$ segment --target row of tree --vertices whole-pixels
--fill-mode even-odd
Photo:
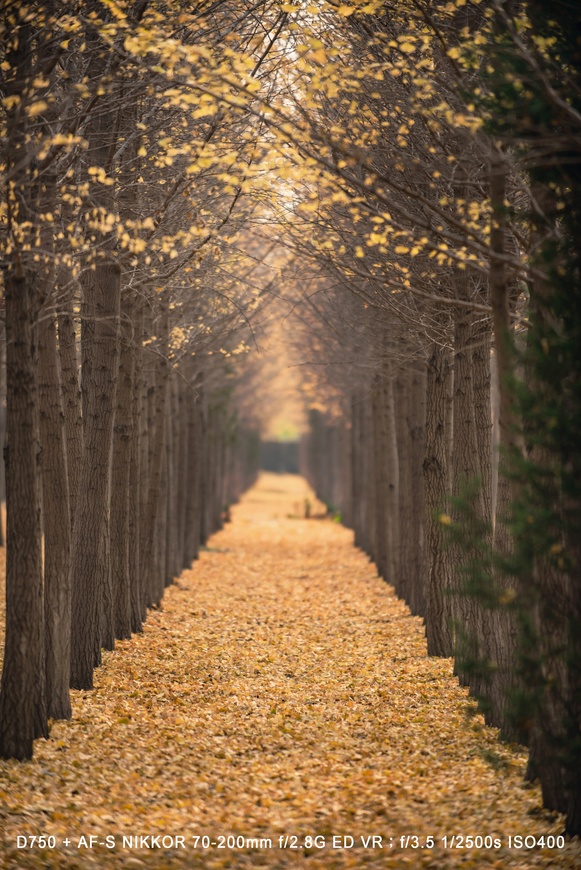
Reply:
[[[488,721],[530,747],[529,776],[541,778],[545,806],[566,813],[569,833],[581,833],[581,599],[579,546],[581,454],[579,209],[581,139],[580,16],[573,4],[520,3],[384,3],[371,15],[352,3],[323,43],[328,54],[337,43],[348,60],[347,85],[333,100],[320,98],[307,119],[328,149],[329,176],[310,188],[310,203],[299,205],[284,232],[301,261],[301,273],[289,273],[302,299],[297,349],[316,363],[312,377],[318,401],[303,448],[303,466],[316,491],[355,530],[355,540],[377,564],[380,573],[425,621],[429,653],[456,657],[456,672],[480,700]],[[363,68],[375,71],[350,90],[349,79]]]
[[[240,205],[243,181],[226,176],[226,168],[242,162],[247,173],[255,146],[244,138],[248,119],[191,93],[202,44],[218,47],[237,16],[236,45],[268,46],[255,18],[226,4],[190,11],[147,2],[74,4],[51,1],[2,4],[2,52],[3,198],[1,202],[7,415],[5,458],[7,521],[6,630],[0,701],[0,756],[29,759],[35,737],[48,735],[48,719],[71,716],[69,688],[90,689],[102,650],[140,630],[148,608],[159,604],[166,585],[196,558],[200,546],[222,522],[224,509],[254,479],[260,458],[256,421],[234,396],[249,377],[235,361],[243,358],[252,339],[251,320],[261,308],[248,235],[235,245],[250,210]],[[216,48],[217,80],[234,64]],[[150,57],[154,50],[163,55],[163,66]]]
[[[294,340],[299,356],[303,395],[313,404],[311,440],[305,448],[311,480],[356,529],[357,539],[426,622],[430,653],[458,656],[458,673],[486,703],[490,720],[531,747],[530,775],[540,775],[546,806],[566,812],[569,832],[581,830],[579,503],[581,414],[579,404],[579,187],[581,127],[579,12],[568,0],[554,0],[549,14],[542,0],[443,0],[315,0],[306,6],[278,0],[216,0],[195,5],[148,0],[8,2],[3,5],[2,64],[4,293],[7,353],[7,640],[0,702],[2,755],[28,756],[35,736],[46,732],[46,650],[57,649],[44,609],[61,596],[65,627],[71,587],[73,686],[89,687],[102,644],[112,643],[119,597],[125,632],[128,612],[124,573],[129,559],[131,618],[139,616],[219,517],[226,463],[223,447],[234,411],[255,430],[264,413],[251,398],[266,395],[255,364],[236,366],[277,296],[296,302]],[[255,437],[239,442],[247,471],[235,471],[237,491],[251,476]],[[68,518],[69,545],[51,527],[54,501]],[[41,562],[40,483],[46,559]]]

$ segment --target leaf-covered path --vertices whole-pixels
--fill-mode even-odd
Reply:
[[[32,763],[0,762],[3,867],[157,867],[161,868],[284,867],[579,867],[580,844],[569,844],[563,849],[508,849],[508,836],[557,834],[562,822],[541,810],[538,789],[523,786],[524,753],[504,747],[478,717],[467,716],[466,694],[453,677],[450,660],[427,659],[422,625],[379,578],[365,556],[352,546],[352,533],[333,522],[302,518],[308,489],[300,477],[266,475],[233,511],[233,522],[212,538],[199,561],[168,590],[161,610],[151,613],[142,635],[120,644],[97,672],[94,693],[74,692],[74,721],[54,723],[49,741],[39,741]],[[54,835],[56,848],[17,848],[17,836]],[[458,838],[472,836],[501,841],[491,849],[466,847]],[[140,848],[129,848],[123,837],[149,837]],[[414,848],[416,836],[420,846],[433,836],[434,848]],[[353,838],[353,848],[340,849],[344,837]],[[229,836],[240,839],[228,850]]]

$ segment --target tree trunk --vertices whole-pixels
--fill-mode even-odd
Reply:
[[[83,286],[82,337],[83,354],[82,375],[83,412],[85,430],[81,479],[83,483],[79,490],[72,549],[73,577],[71,667],[71,688],[88,689],[93,688],[93,668],[101,663],[101,644],[109,648],[114,645],[113,608],[110,568],[109,513],[109,484],[115,396],[118,370],[118,333],[120,290],[120,268],[115,262],[100,264],[86,276]]]
[[[427,376],[426,429],[426,451],[423,466],[427,514],[426,519],[428,554],[428,575],[425,593],[426,607],[426,631],[429,654],[450,657],[454,649],[452,622],[453,617],[450,594],[451,584],[451,568],[449,554],[445,547],[443,521],[448,495],[448,482],[446,422],[450,358],[449,350],[434,343],[428,362]]]
[[[399,477],[399,533],[400,553],[397,586],[398,593],[409,606],[413,595],[413,587],[415,580],[413,576],[413,553],[417,545],[413,540],[412,448],[411,435],[411,378],[413,372],[409,369],[399,373],[394,385],[397,411],[395,418],[397,434],[397,446]]]
[[[135,308],[131,344],[133,380],[132,398],[133,436],[130,443],[130,464],[128,517],[129,527],[129,551],[128,555],[131,603],[131,632],[142,632],[143,608],[143,600],[141,556],[141,495],[143,484],[144,471],[142,467],[143,452],[142,447],[142,403],[143,383],[141,342],[143,327],[143,308],[137,301]]]
[[[79,379],[79,367],[77,349],[77,339],[73,311],[73,293],[72,280],[70,280],[65,300],[58,313],[58,347],[59,351],[64,414],[69,491],[70,532],[72,537],[81,476],[81,469],[84,446],[84,434],[81,401],[81,391]]]
[[[159,579],[156,575],[157,564],[155,535],[158,528],[158,522],[161,503],[160,499],[165,448],[166,414],[168,370],[166,361],[162,353],[167,346],[168,318],[165,304],[160,315],[161,319],[159,331],[161,349],[155,359],[154,388],[150,387],[153,404],[153,415],[150,430],[149,469],[145,508],[142,520],[142,577],[143,587],[146,592],[148,606],[159,603]]]
[[[389,483],[387,459],[387,442],[388,438],[385,403],[385,394],[382,382],[378,380],[374,386],[371,397],[372,401],[373,441],[374,448],[373,461],[375,472],[374,486],[375,500],[375,530],[374,553],[373,558],[377,566],[379,575],[389,583],[393,583],[393,569],[389,562],[392,555],[392,543],[390,539],[389,510],[390,499],[388,491]]]
[[[411,524],[412,556],[412,590],[410,600],[410,608],[412,613],[425,617],[425,590],[428,567],[426,555],[426,506],[422,464],[426,454],[426,376],[425,367],[420,363],[415,363],[412,369],[411,386],[411,412],[410,416],[411,440],[412,510]]]
[[[70,664],[71,598],[71,541],[68,478],[62,395],[56,332],[56,321],[53,312],[48,312],[42,316],[37,325],[38,345],[38,375],[40,436],[42,451],[42,492],[44,543],[44,574],[46,670],[46,683],[48,715],[55,719],[68,719],[72,716],[69,687]]]
[[[185,556],[186,568],[198,557],[201,538],[201,518],[202,508],[201,503],[202,493],[201,489],[202,479],[203,440],[202,433],[202,384],[189,388],[187,393],[188,415],[188,483],[186,495],[185,528],[186,545]]]
[[[135,355],[133,349],[133,301],[130,297],[131,291],[126,290],[123,298],[120,337],[120,351],[113,434],[110,510],[111,578],[113,593],[114,631],[116,639],[127,639],[131,637],[131,580],[129,569],[130,523],[130,490],[132,447],[135,432],[133,411],[134,377]]]
[[[39,460],[37,392],[32,332],[33,310],[33,279],[31,274],[19,275],[11,271],[6,280],[7,388],[7,432],[5,454],[6,474],[7,540],[6,580],[6,633],[0,697],[0,756],[4,758],[28,759],[32,757],[34,737],[48,736],[45,685],[45,647],[39,494]]]
[[[387,467],[387,490],[388,502],[387,506],[389,550],[388,555],[388,582],[396,588],[399,582],[400,550],[400,517],[398,448],[396,431],[394,391],[393,375],[389,374],[384,382],[385,419],[386,429],[386,451],[385,460]]]
[[[492,523],[493,510],[492,505],[492,426],[491,403],[491,363],[490,359],[492,319],[484,316],[475,326],[473,333],[474,346],[472,357],[474,410],[478,464],[481,483],[483,506],[483,517],[488,523]]]
[[[25,243],[8,254],[5,276],[5,321],[7,352],[7,410],[5,460],[6,466],[7,549],[6,562],[6,632],[0,698],[0,757],[26,759],[32,756],[34,737],[48,736],[45,684],[45,645],[39,489],[38,401],[33,327],[37,305],[37,266],[30,251],[34,247],[37,218],[31,183],[27,116],[19,106],[6,109],[7,136],[3,155],[6,174],[10,181],[6,215],[12,227],[13,241],[23,234]],[[17,25],[16,37],[7,55],[7,62],[14,73],[4,86],[5,95],[21,98],[30,81],[32,63],[31,46],[34,35],[30,23]]]

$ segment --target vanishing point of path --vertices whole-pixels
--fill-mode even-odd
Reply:
[[[39,741],[32,763],[0,762],[0,858],[4,867],[223,868],[575,867],[581,864],[580,844],[569,844],[563,849],[507,849],[509,836],[559,834],[561,821],[542,811],[538,789],[523,786],[524,753],[502,745],[477,716],[468,717],[466,693],[452,676],[451,661],[427,658],[422,626],[377,575],[371,562],[352,546],[352,533],[329,520],[303,519],[305,497],[314,498],[300,477],[265,475],[233,511],[233,522],[213,537],[197,563],[167,593],[161,609],[150,614],[143,634],[119,645],[96,674],[95,692],[74,692],[74,721],[54,724],[50,741]],[[55,848],[17,848],[17,838],[43,834],[55,838]],[[476,848],[466,849],[466,837],[476,837]],[[413,848],[424,845],[433,836],[434,848]]]

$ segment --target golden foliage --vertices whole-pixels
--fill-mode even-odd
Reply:
[[[564,850],[507,850],[508,835],[560,833],[562,820],[541,810],[540,790],[523,785],[525,752],[499,743],[495,731],[484,726],[479,715],[467,717],[468,698],[452,674],[452,661],[427,657],[422,624],[377,576],[367,558],[353,547],[351,532],[331,521],[303,520],[305,498],[314,498],[300,477],[264,475],[233,512],[234,523],[213,537],[197,563],[168,590],[162,609],[151,613],[143,634],[121,643],[98,670],[94,693],[73,692],[74,720],[54,723],[49,741],[38,741],[33,762],[0,762],[0,801],[3,833],[2,854],[4,868],[70,867],[365,867],[579,867],[580,845],[568,844]],[[273,849],[193,849],[189,837],[207,835],[213,840],[227,835],[273,839]],[[133,851],[121,848],[122,835],[183,835],[189,848]],[[444,849],[439,838],[456,834],[499,836],[504,845],[496,850]],[[16,836],[54,833],[59,847],[53,850],[16,850]],[[279,836],[324,836],[324,849],[278,849]],[[400,836],[435,837],[435,849],[400,848]],[[80,836],[116,837],[117,847],[77,848]],[[333,849],[331,837],[351,835],[359,847],[349,850]],[[360,837],[382,836],[385,849],[362,848]]]

